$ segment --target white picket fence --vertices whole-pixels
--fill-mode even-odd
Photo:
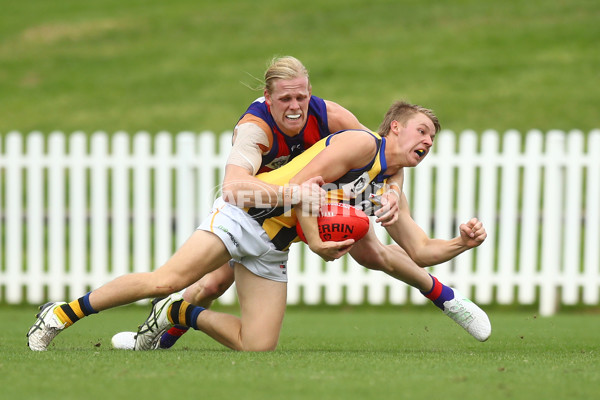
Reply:
[[[217,136],[209,132],[150,135],[144,132],[132,135],[122,132],[111,135],[101,132],[89,135],[79,132],[68,135],[58,132],[48,134],[11,132],[0,136],[0,287],[6,303],[35,302],[73,298],[124,273],[148,271],[158,267],[189,236],[209,210],[219,186],[230,145],[230,133]],[[458,234],[458,225],[475,215],[483,221],[490,236],[482,246],[430,270],[441,280],[472,296],[480,304],[537,304],[542,315],[552,315],[560,305],[599,305],[600,293],[600,129],[588,133],[555,131],[505,132],[440,132],[434,150],[420,166],[408,172],[405,188],[416,222],[432,237],[450,238]],[[366,270],[347,257],[327,264],[298,243],[290,250],[288,304],[329,304],[422,304],[426,302],[421,293],[379,272]],[[235,303],[235,291],[230,289],[220,300],[226,304]],[[377,229],[382,240],[389,241],[384,229]]]

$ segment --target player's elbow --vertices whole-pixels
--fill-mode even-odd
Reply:
[[[429,262],[429,258],[427,252],[423,251],[423,248],[414,248],[408,247],[404,249],[406,253],[415,264],[422,268],[430,266]]]
[[[422,268],[423,268],[433,265],[425,259],[418,256],[410,256],[416,265]]]

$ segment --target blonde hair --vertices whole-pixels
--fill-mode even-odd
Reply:
[[[378,133],[381,137],[386,136],[389,132],[392,121],[397,121],[405,126],[409,119],[413,117],[416,114],[421,113],[428,117],[433,122],[435,129],[435,133],[438,133],[441,128],[439,121],[437,117],[432,110],[426,108],[418,105],[414,105],[403,101],[396,101],[387,111],[382,122],[379,127]]]
[[[281,79],[285,79],[287,80],[305,76],[308,80],[308,88],[311,88],[308,70],[306,68],[299,60],[291,56],[285,56],[281,57],[276,57],[272,59],[264,75],[264,88],[268,93],[272,93],[275,80]]]

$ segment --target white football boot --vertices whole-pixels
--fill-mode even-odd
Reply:
[[[125,332],[120,332],[114,335],[111,340],[112,347],[119,350],[134,350],[135,346],[137,332]]]
[[[168,310],[171,304],[182,299],[182,293],[175,293],[163,299],[154,299],[152,302],[152,309],[147,319],[138,329],[135,340],[134,350],[138,351],[151,350],[157,349],[160,344],[160,337],[174,325],[168,320]]]
[[[50,302],[40,306],[40,312],[36,315],[37,319],[33,326],[29,330],[27,334],[29,348],[34,351],[46,351],[48,346],[51,342],[65,327],[66,323],[61,322],[54,312],[55,308],[67,303],[63,302]]]
[[[490,337],[492,329],[490,321],[486,313],[474,303],[455,289],[452,289],[455,295],[454,299],[442,303],[444,307],[443,312],[463,328],[472,336],[479,341],[484,342]]]

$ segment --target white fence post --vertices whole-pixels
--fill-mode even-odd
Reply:
[[[109,207],[108,203],[109,199],[108,186],[110,165],[109,156],[109,139],[107,134],[103,132],[96,132],[91,136],[90,155],[90,248],[90,262],[91,268],[90,281],[97,284],[109,281],[109,234],[110,230],[109,211]]]
[[[151,207],[150,202],[152,198],[151,189],[151,151],[150,147],[151,143],[149,134],[145,132],[139,132],[133,136],[133,189],[132,193],[133,199],[132,218],[133,262],[133,272],[146,272],[152,270],[151,259],[151,252],[148,250],[152,248],[150,239],[151,231]]]
[[[81,295],[89,287],[95,288],[121,273],[148,271],[160,267],[206,216],[217,193],[231,144],[231,132],[220,135],[218,142],[212,132],[171,134],[163,131],[153,136],[145,132],[107,134],[99,131],[92,134],[52,132],[46,137],[38,131],[25,135],[12,131],[0,138],[0,286],[6,303],[55,301]],[[442,131],[438,137],[435,149],[418,168],[406,171],[405,189],[415,220],[427,234],[446,240],[458,234],[458,225],[475,216],[484,221],[489,237],[483,245],[431,270],[443,281],[470,295],[480,304],[539,303],[541,315],[552,315],[560,304],[599,304],[600,292],[600,129],[591,132],[531,131],[524,135],[512,130],[501,135],[491,130],[482,133]],[[380,272],[367,270],[348,257],[327,264],[301,244],[294,244],[290,252],[288,302],[312,304],[383,304],[426,304],[426,299],[418,292]],[[219,301],[225,305],[236,302],[235,289],[230,289]],[[391,240],[380,226],[375,231],[385,244]]]
[[[194,152],[194,135],[189,132],[185,132],[178,135],[176,141],[176,192],[176,247],[181,246],[194,230],[195,225],[193,205],[194,184],[193,166]]]
[[[69,192],[68,201],[68,265],[70,297],[79,296],[85,292],[86,288],[86,256],[87,252],[86,243],[86,194],[87,188],[86,171],[87,141],[84,133],[80,132],[76,132],[69,137],[69,155],[68,160],[69,164],[68,175]]]
[[[479,187],[477,213],[478,218],[483,222],[487,232],[491,234],[488,240],[476,249],[476,272],[477,282],[475,286],[475,300],[484,304],[490,303],[493,299],[494,274],[495,258],[497,249],[496,242],[497,238],[495,234],[497,223],[497,214],[496,209],[498,188],[499,154],[499,135],[494,131],[489,130],[482,133],[481,142],[481,155],[482,157],[479,169]]]
[[[459,138],[459,148],[457,156],[458,174],[456,214],[456,223],[463,223],[476,216],[475,210],[476,192],[476,165],[480,162],[477,158],[477,134],[473,131],[464,131]],[[476,284],[476,280],[472,271],[475,258],[474,252],[468,251],[457,257],[455,264],[455,275],[454,284],[457,289],[465,294],[469,294],[471,290]],[[455,227],[454,236],[458,233],[456,230],[458,226]]]
[[[600,284],[598,278],[600,274],[600,174],[600,130],[595,130],[589,135],[587,156],[586,207],[585,232],[583,274],[583,302],[586,304],[597,304],[600,300]]]
[[[540,222],[541,174],[542,164],[540,159],[543,143],[543,134],[538,131],[530,131],[526,138],[523,166],[523,183],[521,189],[522,194],[521,229],[519,248],[520,248],[519,271],[518,301],[524,304],[532,304],[536,299],[537,271],[539,261],[538,240],[540,229]]]
[[[43,175],[42,159],[43,155],[43,136],[38,132],[33,132],[27,138],[27,151],[24,159],[27,165],[26,174],[26,189],[25,193],[26,205],[26,211],[25,215],[27,227],[27,267],[24,278],[27,289],[27,301],[35,303],[39,303],[43,301],[44,297],[44,281],[39,278],[43,276],[44,253],[43,248],[44,244],[43,229],[44,224],[43,220],[44,198]]]
[[[512,278],[516,272],[516,241],[518,226],[518,210],[519,164],[521,141],[521,136],[515,131],[509,131],[504,134],[501,157],[501,178],[499,198],[500,202],[498,213],[498,248],[503,250],[498,252],[497,291],[497,301],[502,304],[510,304],[513,300],[513,290],[515,283]]]
[[[540,310],[540,315],[551,315],[556,311],[557,283],[561,253],[560,237],[562,214],[562,196],[561,189],[564,184],[561,165],[564,142],[564,134],[557,131],[550,131],[547,136],[545,156],[547,160],[556,161],[551,163],[546,161],[544,165],[544,184],[542,218],[543,218],[541,259],[542,267],[541,271]]]
[[[22,196],[23,190],[23,172],[22,168],[23,150],[22,137],[16,132],[12,132],[7,135],[6,142],[6,165],[5,169],[6,183],[5,193],[6,197],[5,209],[4,214],[6,222],[6,249],[5,247],[6,261],[4,266],[6,279],[6,298],[9,303],[19,303],[22,299],[21,287],[25,284],[24,277],[21,272],[23,264],[23,242],[22,238],[23,232],[23,200]]]
[[[564,243],[563,264],[562,273],[566,281],[577,282],[582,258],[580,249],[581,241],[582,222],[585,217],[582,212],[583,180],[583,168],[584,164],[581,160],[581,156],[584,152],[584,141],[583,132],[573,131],[568,134],[565,165],[564,201],[565,199],[562,236],[559,240]],[[562,300],[564,304],[573,305],[578,302],[579,292],[577,284],[563,285],[562,292]]]
[[[129,272],[129,245],[130,241],[129,228],[129,218],[130,206],[129,189],[130,185],[129,174],[129,165],[128,158],[130,157],[129,144],[130,136],[123,132],[117,132],[112,138],[111,144],[112,148],[112,157],[111,182],[109,187],[111,192],[111,248],[112,254],[111,263],[111,267],[112,276],[118,276]]]
[[[66,255],[67,246],[66,237],[66,169],[66,136],[61,132],[52,132],[48,139],[48,207],[47,211],[48,225],[48,246],[47,250],[48,264],[48,272],[46,276],[48,287],[48,298],[53,299],[60,299],[64,297],[67,284],[66,264],[67,260]]]
[[[154,170],[154,238],[154,269],[166,262],[173,252],[172,244],[174,235],[172,227],[173,211],[172,194],[173,190],[172,163],[173,157],[172,153],[173,149],[172,138],[170,134],[166,132],[161,132],[155,138],[155,148],[154,155],[155,159]]]

